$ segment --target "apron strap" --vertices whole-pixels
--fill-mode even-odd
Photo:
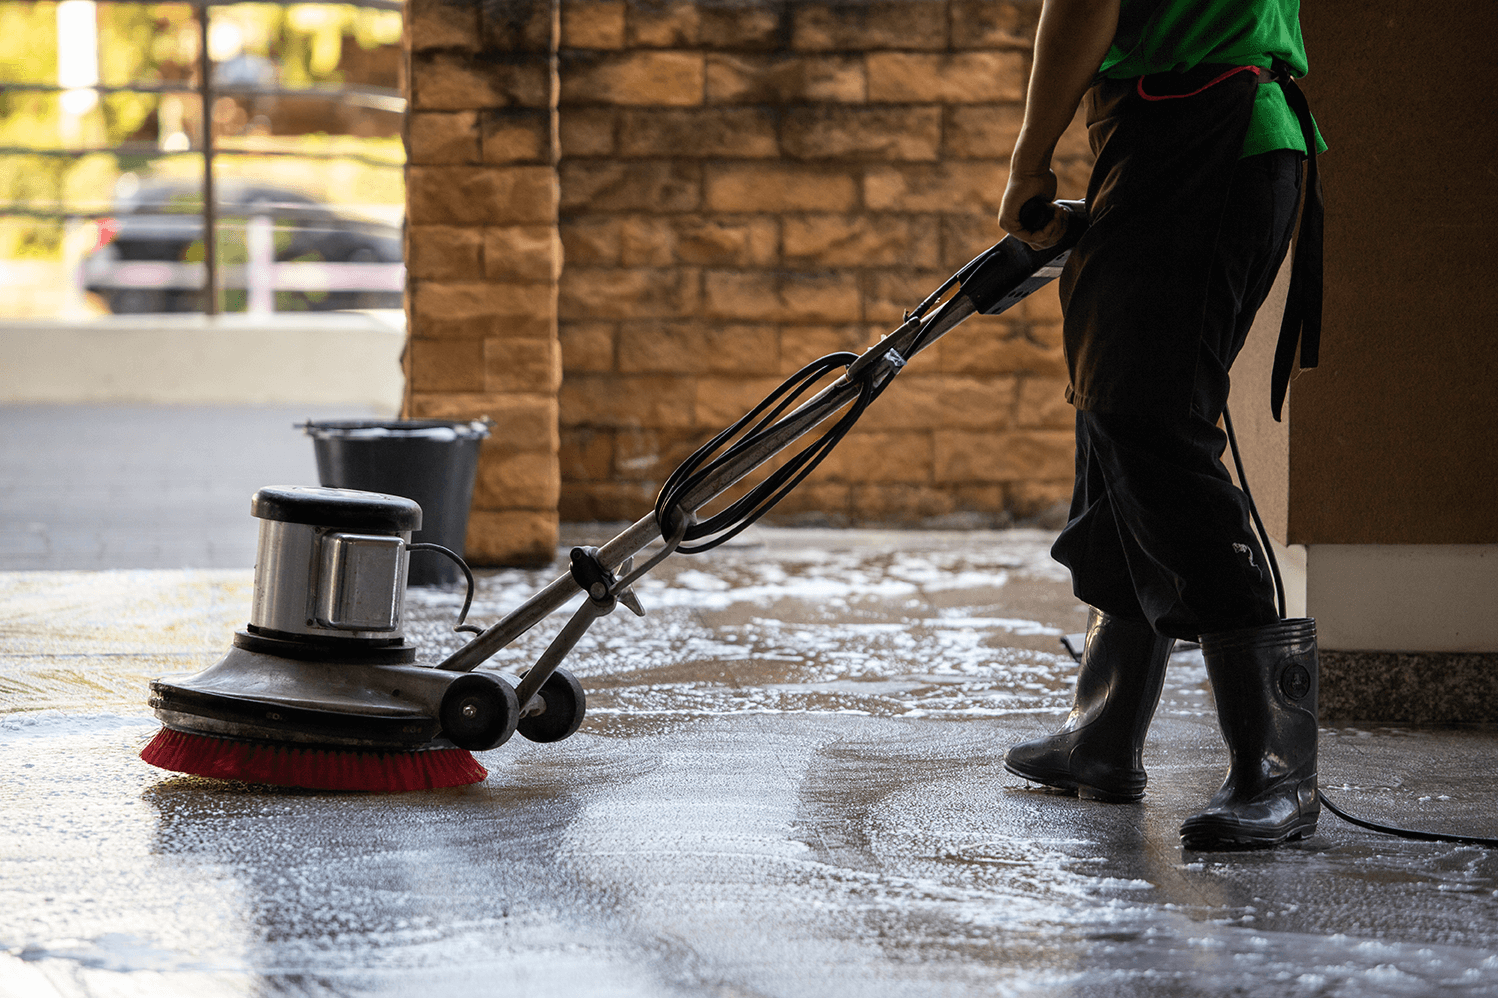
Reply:
[[[1317,367],[1322,319],[1323,289],[1323,239],[1324,203],[1317,165],[1317,136],[1306,98],[1289,73],[1284,73],[1280,80],[1287,102],[1299,121],[1307,150],[1306,192],[1302,200],[1300,225],[1292,263],[1291,281],[1274,358],[1271,379],[1271,408],[1275,420],[1280,422],[1283,403],[1286,396],[1297,345],[1300,349],[1300,368],[1307,369]]]

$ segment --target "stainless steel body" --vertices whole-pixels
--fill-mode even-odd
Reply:
[[[402,624],[405,599],[408,531],[385,535],[343,532],[316,525],[261,519],[257,552],[253,599],[250,622],[253,627],[278,633],[310,636],[399,640],[402,636]]]

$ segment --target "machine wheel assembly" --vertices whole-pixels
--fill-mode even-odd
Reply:
[[[524,717],[519,722],[516,729],[523,736],[532,742],[547,743],[563,740],[577,731],[585,715],[585,693],[577,679],[566,670],[557,668],[536,693],[545,704],[544,712]]]
[[[474,672],[462,676],[451,683],[442,699],[439,714],[443,736],[459,747],[472,751],[484,751],[505,744],[517,729],[519,706],[515,690],[507,683],[489,674]]]

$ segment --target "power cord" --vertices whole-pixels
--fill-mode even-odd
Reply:
[[[1333,803],[1318,786],[1317,800],[1335,815],[1351,824],[1381,833],[1414,840],[1447,842],[1498,849],[1498,838],[1430,832],[1379,823],[1353,816]],[[1224,409],[1223,420],[1240,487],[1248,499],[1251,515],[1273,577],[1280,617],[1286,617],[1286,598],[1282,576],[1269,538],[1249,489],[1230,414]]]

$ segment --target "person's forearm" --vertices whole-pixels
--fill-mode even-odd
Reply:
[[[1120,0],[1045,0],[1038,27],[1023,123],[1011,161],[1011,169],[1025,174],[1048,171],[1055,145],[1073,119],[1078,106],[1107,53],[1117,28]]]

